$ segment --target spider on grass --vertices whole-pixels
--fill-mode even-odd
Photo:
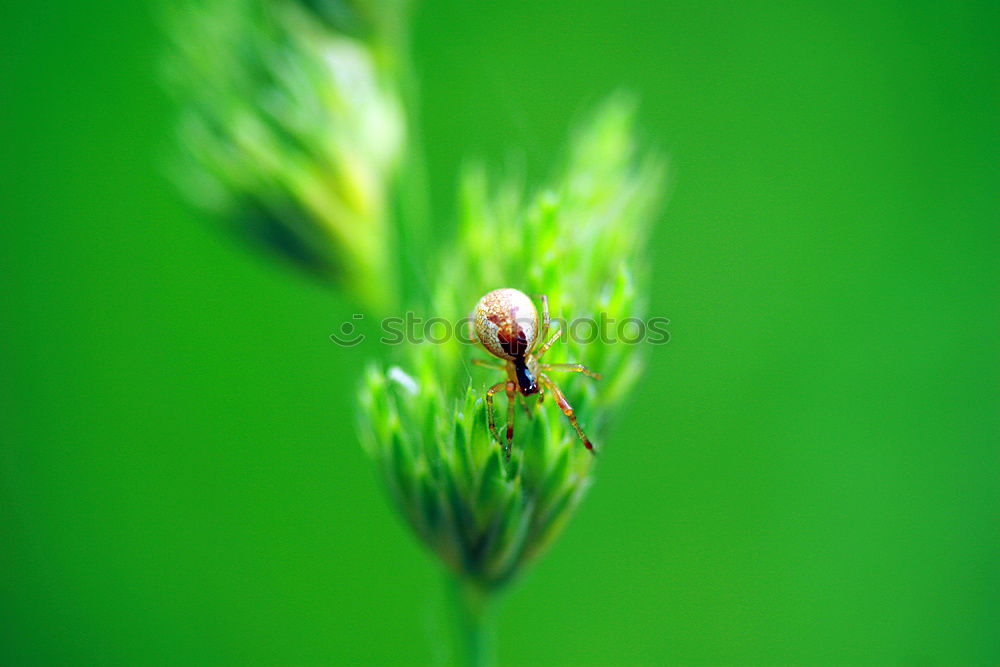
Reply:
[[[558,386],[544,371],[561,371],[580,372],[599,380],[601,376],[579,363],[540,363],[540,359],[564,331],[560,328],[549,340],[542,343],[548,334],[550,322],[547,297],[541,294],[542,320],[540,333],[538,313],[533,302],[526,294],[511,288],[501,288],[489,292],[480,299],[474,311],[474,327],[475,337],[491,355],[506,362],[502,365],[475,358],[472,363],[505,372],[508,378],[487,389],[486,398],[489,429],[498,444],[503,445],[495,424],[493,395],[504,389],[508,399],[508,415],[506,433],[506,457],[510,459],[513,434],[516,390],[524,397],[539,394],[538,404],[542,403],[546,389],[550,392],[588,450],[593,454],[593,446],[579,424],[573,409]]]

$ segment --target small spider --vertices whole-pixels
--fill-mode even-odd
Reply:
[[[492,290],[480,299],[474,312],[474,329],[476,338],[490,354],[504,361],[502,365],[478,359],[473,360],[474,364],[506,372],[507,379],[489,387],[486,396],[489,429],[499,444],[503,444],[495,425],[493,395],[504,389],[508,399],[508,416],[506,434],[506,457],[510,458],[513,435],[516,391],[525,397],[538,393],[541,405],[545,389],[549,390],[562,411],[567,416],[586,448],[593,454],[593,446],[578,423],[573,409],[558,386],[544,371],[563,371],[580,372],[599,380],[600,375],[577,363],[541,364],[539,360],[563,332],[561,328],[547,341],[539,346],[548,334],[550,322],[547,297],[541,295],[542,323],[540,333],[538,313],[532,299],[512,287]]]

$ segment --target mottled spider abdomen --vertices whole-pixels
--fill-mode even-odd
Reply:
[[[513,288],[501,288],[492,291],[483,296],[478,303],[474,312],[474,326],[476,335],[481,344],[492,354],[499,358],[512,361],[523,358],[534,346],[538,333],[538,315],[535,305],[527,295]]]

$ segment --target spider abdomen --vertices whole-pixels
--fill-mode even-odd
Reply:
[[[509,361],[523,360],[533,348],[538,332],[538,314],[534,304],[528,296],[518,290],[511,288],[501,288],[492,291],[483,296],[478,303],[474,312],[474,326],[477,339],[494,356]]]

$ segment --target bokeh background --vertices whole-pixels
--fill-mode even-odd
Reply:
[[[672,157],[671,199],[654,236],[655,277],[651,312],[671,318],[672,341],[651,351],[648,376],[608,444],[595,488],[556,547],[501,602],[499,658],[503,664],[1000,664],[1000,164],[1000,5],[993,2],[426,2],[416,17],[414,42],[436,219],[449,228],[458,167],[472,156],[544,179],[573,122],[608,93],[624,86],[640,95],[643,133]],[[354,434],[354,394],[359,372],[377,347],[338,348],[327,338],[353,311],[342,297],[232,242],[185,205],[164,175],[175,113],[156,73],[163,47],[155,5],[111,0],[99,3],[3,3],[0,62],[0,661],[4,664],[424,664],[433,660],[441,573],[390,509]]]

